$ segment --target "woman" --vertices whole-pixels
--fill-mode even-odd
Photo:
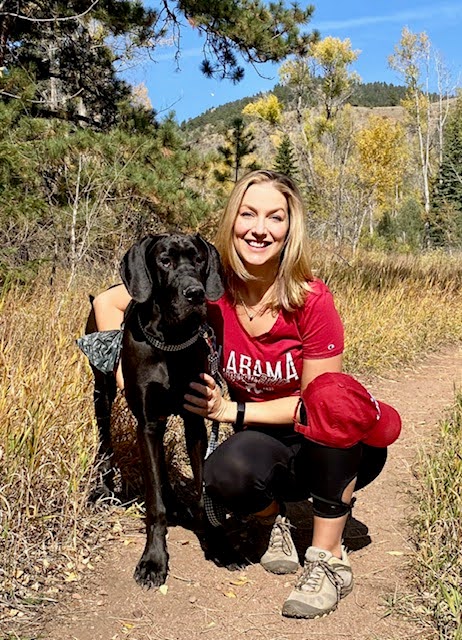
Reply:
[[[191,383],[191,393],[185,396],[185,409],[208,418],[234,424],[237,432],[220,445],[206,461],[204,472],[206,492],[230,510],[243,515],[251,514],[272,526],[268,548],[260,561],[265,570],[276,573],[294,573],[299,567],[298,556],[290,534],[290,524],[284,512],[284,500],[313,499],[314,526],[312,544],[306,552],[303,573],[283,606],[283,614],[292,617],[314,618],[333,611],[341,598],[352,590],[353,577],[342,539],[354,489],[365,485],[379,474],[386,459],[386,449],[368,447],[359,443],[347,448],[328,447],[311,441],[294,431],[294,417],[297,412],[301,390],[323,373],[339,373],[342,367],[343,327],[327,286],[311,274],[308,253],[308,242],[301,196],[292,179],[272,171],[254,171],[243,177],[235,186],[219,226],[216,241],[225,272],[227,292],[218,302],[210,305],[210,322],[215,328],[223,348],[223,375],[227,383],[231,400],[225,399],[211,375],[203,374],[201,383]],[[120,325],[123,313],[130,299],[124,287],[117,287],[100,295],[94,302],[99,330],[110,329]],[[123,386],[119,371],[118,384]]]

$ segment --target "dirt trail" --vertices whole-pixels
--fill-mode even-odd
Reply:
[[[406,591],[406,567],[411,549],[406,521],[410,507],[408,491],[413,481],[412,468],[418,446],[433,439],[437,432],[437,425],[454,399],[454,386],[460,388],[462,381],[462,349],[450,349],[430,356],[412,368],[402,370],[391,377],[363,381],[377,397],[396,406],[403,418],[403,434],[392,447],[385,470],[373,484],[359,493],[352,521],[346,533],[355,579],[354,592],[341,602],[337,611],[323,619],[311,621],[285,619],[279,614],[282,604],[291,588],[293,578],[268,574],[257,564],[251,565],[242,573],[231,573],[206,561],[194,534],[180,527],[171,528],[169,534],[170,571],[167,594],[158,591],[142,592],[131,576],[145,543],[142,528],[126,532],[106,550],[105,557],[87,580],[75,584],[75,591],[48,613],[50,617],[43,627],[43,637],[47,640],[181,640],[201,638],[212,640],[284,640],[317,638],[366,640],[415,638],[419,636],[419,629],[392,614],[388,616],[384,597]],[[307,506],[291,505],[291,519],[297,526],[294,538],[301,554],[309,541],[310,529],[305,519]]]

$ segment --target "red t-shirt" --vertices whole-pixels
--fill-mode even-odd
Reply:
[[[218,344],[222,346],[222,374],[228,385],[232,398],[238,401],[259,401],[275,399],[300,394],[302,368],[304,359],[321,359],[341,354],[344,346],[343,325],[334,304],[332,294],[326,285],[320,280],[315,280],[310,283],[311,291],[307,293],[305,304],[299,309],[291,313],[281,310],[273,326],[268,332],[256,337],[249,335],[242,325],[231,301],[226,294],[215,303],[209,303],[209,320],[216,333]]]

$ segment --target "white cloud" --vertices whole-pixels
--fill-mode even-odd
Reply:
[[[203,49],[200,47],[196,48],[192,48],[181,50],[180,55],[180,61],[184,58],[188,58],[199,57],[203,56]],[[154,59],[156,62],[165,61],[171,61],[175,59],[176,49],[172,49],[171,51],[159,54],[154,54]]]
[[[322,31],[368,26],[377,24],[394,23],[398,23],[405,24],[409,21],[427,20],[431,19],[440,22],[447,20],[453,21],[458,18],[462,18],[462,6],[460,3],[439,5],[435,3],[435,5],[406,11],[400,11],[392,14],[371,16],[364,16],[343,20],[334,21],[330,20],[319,22],[313,21],[312,26]]]

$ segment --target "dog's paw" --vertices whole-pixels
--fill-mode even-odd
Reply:
[[[204,546],[204,551],[206,559],[214,562],[217,566],[226,568],[230,571],[240,571],[246,568],[249,563],[245,557],[234,547],[232,546],[225,533],[221,528],[214,529],[212,535],[207,536]]]
[[[166,582],[168,570],[167,562],[156,562],[151,559],[144,559],[142,556],[134,572],[134,579],[140,586],[146,589],[154,588],[162,586]]]
[[[229,571],[241,571],[245,570],[249,563],[245,557],[240,554],[237,550],[233,549],[231,550],[222,550],[217,553],[213,553],[208,559],[212,560],[217,566],[226,568]]]

